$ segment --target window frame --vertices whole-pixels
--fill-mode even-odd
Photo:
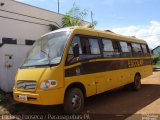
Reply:
[[[146,57],[150,56],[150,54],[149,49],[147,44],[138,42],[127,41],[123,40],[110,38],[106,37],[100,37],[91,35],[75,34],[74,34],[72,38],[71,43],[70,42],[68,51],[70,49],[70,45],[71,45],[74,37],[76,36],[80,38],[81,50],[82,48],[82,42],[81,38],[84,37],[86,37],[89,44],[89,38],[93,39],[97,39],[98,41],[100,52],[100,54],[91,54],[91,49],[89,48],[90,49],[90,53],[88,54],[83,54],[83,50],[82,49],[82,54],[79,55],[94,55],[92,56],[101,55],[96,57],[85,59],[83,59],[76,62],[66,64],[68,65],[73,64],[80,62],[82,62],[94,59],[112,58],[133,58],[142,57]],[[130,55],[125,56],[122,54],[126,52],[124,52],[123,53],[121,47],[120,42],[126,42],[128,46],[128,44],[129,44],[131,48],[131,52],[127,52],[128,53],[130,53]],[[115,51],[104,51],[103,48],[103,40],[106,40],[104,39],[109,40],[112,42],[113,49]],[[114,44],[113,42],[116,42],[117,44],[119,54],[120,52],[119,56],[114,55],[110,57],[105,57],[103,52],[116,52],[113,44]],[[139,44],[141,49],[141,53],[137,55],[135,54],[138,53],[133,51],[133,47],[132,44]],[[146,45],[147,49],[147,53],[148,54],[144,55],[143,50],[141,46],[142,45]],[[68,53],[67,51],[67,55],[68,57]],[[66,61],[67,63],[67,58]]]
[[[90,46],[90,49],[91,55],[101,55],[101,51],[100,48],[101,50],[100,45],[100,41],[99,43],[100,40],[96,38],[90,37],[88,39],[90,45],[90,40],[97,40],[98,45],[99,49],[99,53],[97,54],[93,54],[91,48]]]
[[[2,37],[2,44],[17,44],[17,39],[15,38],[6,37]]]
[[[121,51],[121,58],[132,58],[133,56],[133,48],[131,44],[133,43],[129,41],[125,41],[119,40],[119,43]],[[122,51],[122,47],[120,43],[121,42],[125,42],[127,45],[127,49],[129,45],[131,47],[131,51],[125,52]],[[129,49],[128,48],[128,50],[129,50]]]
[[[133,49],[133,53],[143,53],[143,51],[141,47],[141,43],[137,43],[131,42],[132,47]],[[132,44],[136,44],[140,47],[141,51],[142,52],[137,51],[139,52],[135,51],[134,52],[134,48]]]
[[[124,53],[130,53],[129,48],[128,50],[128,45],[129,43],[128,42],[120,41],[119,44],[120,42],[121,52]],[[125,43],[126,46],[128,51],[123,51],[122,47],[123,47],[121,44],[121,43]],[[132,52],[132,51],[131,50],[131,52]]]
[[[143,56],[146,57],[150,57],[151,55],[151,53],[147,44],[141,44],[141,47],[143,52]],[[142,46],[143,45],[147,46],[146,47],[147,53],[144,53]]]
[[[119,43],[119,40],[115,39],[107,38],[101,37],[101,41],[102,45],[101,49],[102,49],[103,58],[117,58],[121,58],[121,51]],[[104,43],[102,42],[106,40],[113,42],[112,43],[113,51],[104,51],[104,46],[103,45]],[[105,56],[104,54],[105,52],[109,52],[107,53],[111,52],[114,54],[110,56]],[[114,46],[115,42],[117,45],[118,51],[115,51],[115,44]],[[118,56],[120,57],[117,57],[116,53],[120,53],[119,54]]]
[[[70,43],[67,51],[67,55],[66,60],[65,59],[66,65],[76,64],[74,63],[82,62],[90,60],[95,59],[103,58],[103,56],[101,48],[101,41],[100,37],[89,35],[76,34],[72,36],[74,37],[70,38],[72,39]],[[96,57],[94,57],[86,59],[79,60],[75,62],[69,63],[68,64],[67,58],[68,60],[68,55],[72,55],[73,54],[68,54],[70,47],[72,43],[73,39],[75,36],[79,37],[80,39],[79,38],[81,46],[82,54],[79,55],[82,56],[82,55],[85,56],[92,56],[90,55],[94,56],[98,56]],[[91,54],[91,49],[89,53],[90,54],[83,54],[82,45],[82,40],[81,39],[82,37],[86,37],[89,44],[89,38],[93,39],[97,39],[98,40],[99,50],[100,50],[100,54]]]
[[[102,43],[102,51],[105,52],[114,52],[113,41],[111,39],[107,39],[103,38],[101,39]],[[103,41],[111,41],[112,45],[113,51],[108,51],[104,50],[104,45]]]

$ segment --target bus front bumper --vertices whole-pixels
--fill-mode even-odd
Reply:
[[[65,91],[61,88],[62,89],[50,90],[39,90],[34,93],[33,92],[29,92],[19,91],[15,89],[13,91],[14,100],[18,102],[26,103],[30,104],[45,105],[54,105],[63,104],[64,96],[64,92],[62,91]]]

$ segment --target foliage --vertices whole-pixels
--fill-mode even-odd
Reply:
[[[66,14],[62,19],[62,23],[63,27],[78,26],[82,26],[82,22],[86,16],[87,14],[87,10],[86,9],[82,10],[77,6],[74,4],[73,6]]]
[[[97,26],[97,21],[92,21],[94,22],[90,24],[86,27],[91,28],[95,28],[96,24]]]
[[[158,56],[154,56],[153,59],[153,65],[156,65],[160,60],[160,55],[156,55]]]

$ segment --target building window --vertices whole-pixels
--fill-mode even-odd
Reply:
[[[17,40],[13,38],[2,38],[2,44],[17,44]]]
[[[35,41],[36,40],[25,40],[25,45],[33,45]]]

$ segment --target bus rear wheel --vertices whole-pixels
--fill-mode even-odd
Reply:
[[[65,96],[64,100],[65,98],[64,103],[64,112],[68,114],[76,114],[81,113],[84,107],[84,96],[82,91],[78,88],[73,88],[69,89],[66,93]]]
[[[141,76],[138,74],[136,74],[134,78],[134,82],[132,83],[131,84],[132,89],[137,91],[138,90],[141,88]]]

